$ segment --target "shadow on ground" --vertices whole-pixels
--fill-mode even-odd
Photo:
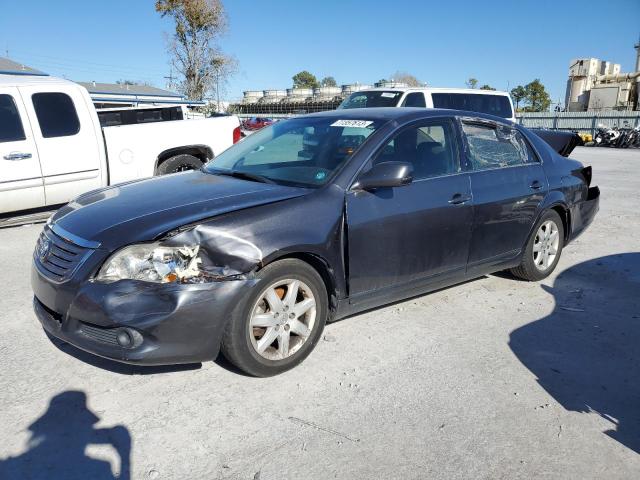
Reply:
[[[640,252],[602,257],[579,264],[561,273],[555,281],[553,287],[542,287],[555,297],[556,307],[553,314],[513,331],[510,340],[510,346],[517,357],[538,379],[539,384],[566,409],[578,412],[595,412],[610,422],[612,428],[604,433],[634,451],[640,453]]]
[[[28,427],[31,435],[27,445],[28,451],[18,456],[0,460],[0,479],[25,479],[39,480],[62,479],[68,480],[85,479],[99,480],[116,478],[125,480],[130,478],[130,464],[131,438],[127,428],[120,425],[108,428],[94,428],[100,420],[87,406],[85,393],[80,391],[66,391],[52,398],[46,412]],[[119,465],[118,472],[114,473],[110,462],[88,456],[85,452],[88,445],[111,445],[118,455]]]

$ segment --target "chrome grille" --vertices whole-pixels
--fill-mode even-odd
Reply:
[[[59,282],[69,279],[76,269],[82,262],[92,249],[80,245],[58,234],[48,226],[46,226],[38,239],[34,253],[34,260],[42,273],[53,280]]]

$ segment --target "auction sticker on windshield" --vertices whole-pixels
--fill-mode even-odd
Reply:
[[[329,126],[336,127],[359,127],[363,128],[367,127],[373,123],[373,121],[359,120],[338,120]]]

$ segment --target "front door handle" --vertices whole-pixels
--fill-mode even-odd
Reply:
[[[543,185],[542,184],[539,180],[534,180],[530,186],[530,188],[534,190],[538,190],[542,188]]]
[[[10,160],[12,161],[28,159],[32,157],[32,153],[27,153],[15,152],[6,155],[5,154],[3,158],[6,160]]]
[[[449,204],[456,205],[460,205],[465,203],[471,200],[471,197],[467,195],[464,195],[460,193],[456,193],[448,202]]]

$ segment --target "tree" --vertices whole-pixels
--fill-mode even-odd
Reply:
[[[172,37],[168,49],[172,56],[172,64],[182,77],[180,88],[181,92],[190,99],[201,100],[212,90],[219,89],[225,84],[228,78],[235,70],[236,63],[234,59],[223,54],[218,45],[219,37],[226,33],[227,21],[226,14],[221,0],[157,0],[155,4],[156,11],[163,17],[168,16],[173,18],[175,22],[175,32]]]
[[[317,79],[314,75],[307,71],[303,70],[292,77],[293,83],[293,88],[314,88],[319,86]]]
[[[465,83],[467,86],[468,87],[472,89],[475,89],[478,83],[478,81],[476,78],[470,77]]]
[[[321,86],[328,87],[333,87],[337,86],[337,83],[334,77],[330,76],[325,76],[320,82]]]
[[[480,87],[480,90],[486,90],[495,91],[496,89],[487,84],[485,84]]]
[[[551,101],[549,94],[546,91],[544,86],[539,79],[535,79],[524,87],[525,93],[525,99],[528,105],[525,109],[526,111],[535,112],[539,112],[548,111]]]
[[[520,102],[525,99],[527,93],[526,92],[524,87],[520,85],[518,85],[511,90],[511,96],[515,102],[516,104],[516,111],[518,111]]]
[[[413,75],[405,72],[396,71],[396,72],[392,77],[395,82],[400,82],[405,84],[410,87],[419,87],[424,84]]]

